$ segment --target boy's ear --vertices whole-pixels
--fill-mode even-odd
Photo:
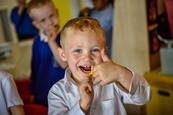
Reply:
[[[108,47],[106,46],[105,51],[106,55],[108,51]]]
[[[61,60],[66,61],[67,61],[65,54],[62,48],[59,47],[57,50],[57,52]]]

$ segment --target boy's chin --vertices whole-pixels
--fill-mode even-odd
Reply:
[[[74,81],[76,82],[80,82],[86,79],[87,79],[88,76],[86,75],[80,75],[80,77],[78,76],[72,76],[74,75],[71,76]]]

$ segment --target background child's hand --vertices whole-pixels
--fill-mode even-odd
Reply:
[[[82,16],[88,16],[90,11],[91,11],[91,8],[87,7],[83,9],[80,11],[80,12]]]
[[[93,84],[92,79],[88,77],[89,78],[85,79],[85,81],[80,82],[78,85],[79,92],[80,96],[80,106],[84,113],[88,113],[87,112],[93,99],[94,95]]]
[[[22,15],[23,11],[25,7],[25,5],[21,4],[19,4],[18,10],[18,14],[21,15]]]
[[[58,26],[54,26],[50,31],[48,34],[48,42],[53,41],[55,41],[57,37],[59,30],[59,26],[57,25]]]

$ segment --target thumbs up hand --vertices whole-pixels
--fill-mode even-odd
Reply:
[[[100,84],[101,85],[105,85],[113,82],[117,82],[118,81],[121,74],[122,70],[123,67],[114,63],[106,54],[104,49],[103,51],[102,49],[101,54],[101,55],[103,62],[97,65],[95,65],[93,72],[93,76],[96,82]]]

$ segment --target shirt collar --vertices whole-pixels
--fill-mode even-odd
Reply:
[[[75,81],[71,78],[71,73],[72,75],[70,68],[68,67],[65,72],[65,87],[68,93],[72,87],[76,87],[77,89],[77,85]]]
[[[48,36],[47,38],[46,34],[44,34],[41,30],[39,34],[40,36],[40,40],[44,42],[48,42]]]
[[[42,31],[39,32],[40,38],[40,40],[47,43],[48,41],[48,36]],[[58,33],[60,33],[61,30],[59,29]]]

